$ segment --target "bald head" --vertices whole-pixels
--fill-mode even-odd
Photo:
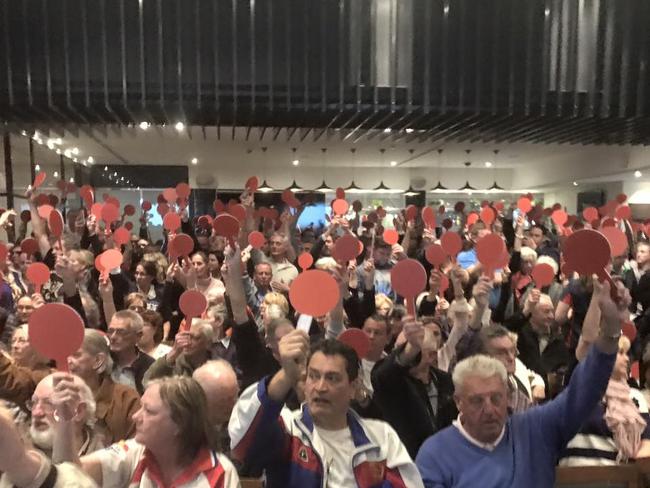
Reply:
[[[224,360],[219,359],[208,361],[194,371],[193,377],[201,386],[206,396],[208,404],[208,410],[210,414],[210,422],[214,425],[221,425],[228,422],[233,408],[237,400],[239,389],[236,373],[230,364]]]

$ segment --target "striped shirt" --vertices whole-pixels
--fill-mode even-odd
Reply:
[[[559,466],[601,466],[616,465],[618,451],[614,442],[612,433],[607,426],[605,419],[605,405],[602,401],[587,419],[579,432],[568,444],[560,459]],[[650,417],[646,401],[639,389],[631,388],[631,398],[638,408],[641,415],[647,423],[646,428],[642,435],[642,439],[650,439]]]

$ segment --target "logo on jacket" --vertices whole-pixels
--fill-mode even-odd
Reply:
[[[309,461],[307,451],[303,446],[299,451],[298,454],[300,460],[306,463]]]
[[[380,483],[384,479],[385,471],[385,462],[368,462],[368,476],[369,480],[372,480],[372,484]]]

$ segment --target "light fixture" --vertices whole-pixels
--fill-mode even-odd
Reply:
[[[61,149],[57,148],[55,151],[57,155],[60,155],[62,153]]]
[[[185,124],[179,121],[175,124],[175,128],[177,132],[182,132],[185,128]]]
[[[468,179],[466,179],[466,183],[463,187],[459,188],[459,191],[465,191],[467,192],[476,190],[476,188],[472,187],[469,183]],[[468,159],[464,164],[465,167],[468,168],[471,166],[471,161],[469,161],[470,157],[471,150],[466,150],[467,157]],[[467,175],[467,170],[466,173]]]
[[[144,121],[139,123],[139,126],[141,129],[146,131],[150,126],[150,123],[145,121]],[[182,129],[183,128],[179,129],[182,130]]]
[[[408,189],[404,191],[403,195],[407,197],[420,195],[419,194],[419,192],[413,188],[410,184]]]
[[[397,164],[397,161],[391,161],[390,164],[391,167],[393,167],[397,166],[398,162]]]
[[[78,157],[77,159],[76,157],[72,159],[74,163],[77,163],[78,161]]]
[[[21,132],[22,137],[23,136],[27,136],[27,132],[23,130]]]
[[[372,190],[373,192],[382,193],[388,193],[393,192],[393,190],[386,186],[382,180],[379,185]]]
[[[387,128],[386,128],[382,131],[385,133],[391,133],[392,131],[393,130],[389,127]]]
[[[578,186],[578,182],[577,181],[573,181],[573,186]]]
[[[293,166],[298,166],[300,163],[301,162],[297,159],[294,159],[292,162]]]
[[[492,167],[492,163],[489,161],[487,161],[484,163],[486,168],[490,168]]]
[[[48,140],[47,145],[47,147],[51,150],[53,150],[55,146],[53,142],[50,140]]]
[[[257,191],[261,192],[266,193],[273,191],[273,188],[264,180],[262,184],[257,188]]]
[[[448,188],[441,184],[440,178],[439,178],[436,186],[432,187],[429,191],[430,192],[443,192],[448,190]],[[437,169],[438,175],[439,177],[440,169],[441,157],[443,152],[443,148],[441,148],[437,150],[438,154]]]
[[[104,168],[104,171],[107,171],[108,169],[108,168],[106,165]]]
[[[381,155],[381,159],[382,179],[379,185],[371,190],[374,192],[381,193],[391,192],[391,189],[384,184],[383,179],[383,172],[385,164],[384,159],[384,157],[385,149],[381,148],[380,151]],[[391,161],[391,166],[395,166],[397,164],[395,161]]]
[[[66,149],[64,152],[65,157],[70,158],[72,157],[72,151],[70,149]]]
[[[344,188],[345,192],[352,193],[358,193],[362,191],[361,188],[356,185],[354,180],[352,180],[351,184]]]
[[[94,158],[91,156],[90,155],[87,159],[87,161],[89,164],[93,164],[94,162]]]
[[[294,179],[291,186],[288,189],[293,192],[295,193],[298,192],[303,191],[303,188],[298,185]]]
[[[37,164],[35,166],[35,171],[39,172],[40,170],[40,166],[41,165]]]
[[[59,176],[59,175],[58,171],[54,171],[53,176],[54,178],[58,178]]]
[[[496,175],[494,179],[493,185],[486,189],[489,191],[494,191],[498,192],[506,190],[498,184],[496,180]],[[494,157],[495,163],[494,168],[494,172],[496,172],[496,167],[499,150],[497,149],[493,151],[494,153]],[[486,161],[486,167],[491,167],[492,167],[492,163]]]
[[[412,128],[407,128],[406,127],[405,132],[409,134],[414,132],[414,129]]]
[[[323,180],[320,186],[314,189],[314,191],[317,191],[323,193],[328,193],[333,191],[333,189],[326,184],[324,176]],[[326,160],[326,156],[327,148],[321,148],[322,159],[321,161],[323,172],[323,176],[325,175]]]
[[[73,153],[71,154],[78,155],[79,153],[79,149],[77,147],[73,147],[71,151]]]
[[[69,181],[70,183],[74,183],[75,179],[74,181],[74,177],[70,177]]]
[[[198,159],[195,157],[191,159],[191,164],[196,165],[198,164]]]
[[[637,169],[634,173],[634,177],[636,178],[640,178],[642,176],[642,172],[638,170]]]

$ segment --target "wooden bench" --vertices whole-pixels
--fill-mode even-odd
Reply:
[[[639,468],[634,465],[627,465],[623,466],[604,466],[582,467],[558,467],[556,473],[556,488],[641,488],[645,486],[641,480],[641,474]]]

